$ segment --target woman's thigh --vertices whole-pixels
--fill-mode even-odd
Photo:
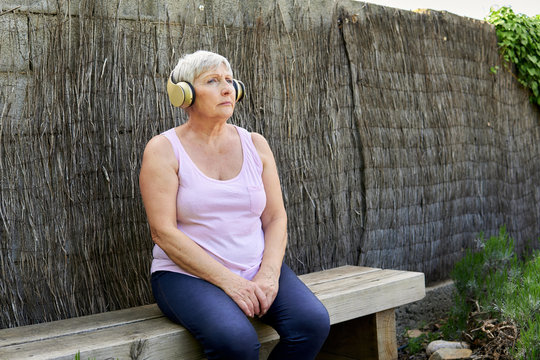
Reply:
[[[202,345],[209,359],[258,359],[258,351],[260,347],[256,332],[248,319],[234,301],[223,290],[204,280],[186,275],[170,272],[157,272],[152,275],[152,287],[155,299],[162,312],[170,319],[186,327]]]

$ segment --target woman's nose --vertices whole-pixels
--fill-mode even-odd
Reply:
[[[225,81],[224,84],[225,84],[222,88],[222,93],[227,95],[234,91],[234,88],[231,82]]]

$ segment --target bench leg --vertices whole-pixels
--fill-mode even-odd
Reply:
[[[395,323],[395,312],[393,308],[385,311],[337,324],[332,325],[329,336],[323,347],[321,352],[316,360],[344,360],[348,359],[377,360],[394,360],[398,359],[397,352],[396,330]]]

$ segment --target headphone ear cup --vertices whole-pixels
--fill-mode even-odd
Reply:
[[[195,92],[193,86],[188,82],[181,81],[177,83],[173,82],[170,76],[167,83],[167,90],[171,104],[176,107],[186,108],[190,106],[194,103],[195,99]]]
[[[233,80],[233,85],[235,89],[236,95],[236,102],[238,102],[244,98],[245,94],[245,86],[242,81],[241,81],[234,79]]]

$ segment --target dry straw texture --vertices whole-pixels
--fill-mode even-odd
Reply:
[[[293,8],[291,26],[285,26],[279,6],[268,16],[247,18],[242,26],[209,21],[199,25],[183,21],[126,20],[118,17],[118,10],[80,1],[77,16],[67,16],[65,6],[50,14],[14,12],[0,16],[0,28],[6,29],[2,52],[9,51],[13,59],[23,58],[21,71],[15,59],[11,71],[1,72],[0,111],[0,328],[39,322],[128,307],[153,301],[147,281],[152,246],[138,188],[138,175],[143,147],[152,136],[184,121],[184,114],[168,105],[164,82],[179,54],[203,48],[224,54],[232,63],[236,77],[247,83],[248,97],[238,108],[232,122],[265,135],[276,154],[289,218],[289,246],[285,260],[299,273],[349,264],[423,271],[430,282],[447,277],[454,262],[473,244],[477,232],[495,233],[505,223],[521,250],[540,235],[540,113],[528,101],[528,94],[509,73],[490,74],[489,68],[499,63],[494,29],[487,24],[447,14],[420,14],[339,1],[326,25],[301,16],[306,12]]]

